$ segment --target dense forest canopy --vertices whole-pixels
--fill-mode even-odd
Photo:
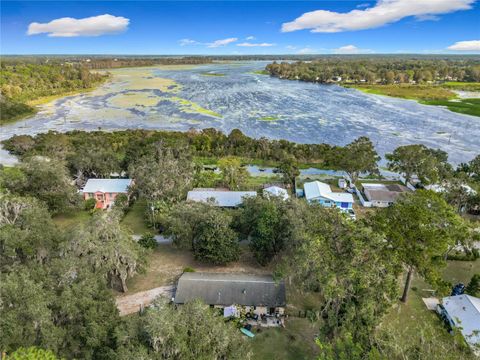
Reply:
[[[334,168],[338,167],[341,155],[341,147],[325,144],[300,144],[282,140],[270,140],[265,138],[255,139],[245,135],[237,128],[227,135],[218,130],[210,128],[199,131],[180,132],[137,130],[110,132],[92,132],[74,131],[63,134],[50,132],[33,137],[28,135],[15,136],[3,142],[5,149],[19,156],[41,155],[52,156],[63,158],[67,158],[72,167],[81,167],[87,157],[111,159],[103,162],[106,166],[114,166],[108,171],[125,170],[143,155],[154,152],[155,146],[159,141],[169,147],[178,148],[187,147],[194,156],[205,157],[222,157],[230,155],[253,159],[269,161],[277,161],[292,157],[302,163],[316,163],[325,167]],[[97,173],[93,169],[90,175]]]
[[[451,81],[474,82],[480,81],[480,61],[479,57],[465,58],[449,58],[439,59],[425,58],[369,57],[352,58],[346,57],[324,57],[309,61],[285,62],[268,64],[266,69],[271,75],[283,78],[325,83],[334,81],[343,82],[362,82],[371,84],[376,83],[392,84],[397,83],[419,83],[435,81]]]

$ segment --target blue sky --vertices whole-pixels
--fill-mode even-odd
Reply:
[[[151,1],[126,2],[122,1],[56,1],[52,2],[34,1],[1,1],[1,54],[285,54],[308,53],[480,53],[480,0],[434,0],[326,1]]]

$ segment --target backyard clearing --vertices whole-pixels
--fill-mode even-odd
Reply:
[[[120,296],[116,298],[116,305],[118,309],[121,317],[123,316],[138,312],[145,307],[149,306],[154,300],[156,297],[161,296],[170,299],[174,296],[175,286],[171,285],[159,287],[149,290],[136,293],[130,295]]]
[[[155,250],[148,255],[148,265],[145,273],[137,275],[126,282],[131,292],[138,292],[147,290],[161,286],[175,284],[179,276],[183,273],[185,268],[190,268],[196,271],[209,272],[229,272],[233,273],[237,272],[253,274],[267,274],[272,272],[268,267],[260,267],[246,246],[242,245],[240,259],[236,262],[231,263],[227,266],[218,266],[205,264],[195,260],[191,251],[176,248],[169,244],[159,244]]]

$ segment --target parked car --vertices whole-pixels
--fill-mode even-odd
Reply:
[[[356,215],[354,210],[350,208],[348,209],[341,209],[341,211],[345,214],[346,214],[349,219],[356,220]]]
[[[451,296],[455,296],[464,294],[465,289],[465,285],[462,283],[457,283],[452,289]]]

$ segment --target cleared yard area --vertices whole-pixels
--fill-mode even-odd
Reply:
[[[76,210],[78,211],[73,211],[66,213],[58,214],[52,217],[55,224],[64,229],[70,229],[74,227],[79,224],[87,222],[91,216],[90,212],[83,210]]]
[[[128,295],[120,296],[116,297],[116,305],[119,310],[120,316],[123,316],[139,312],[143,308],[147,307],[149,305],[159,296],[169,299],[174,295],[175,290],[175,286],[171,285],[167,285],[149,290]]]
[[[294,318],[290,317],[286,323],[286,328],[276,328],[264,329],[262,328],[260,332],[254,331],[256,337],[252,339],[252,347],[254,354],[254,359],[269,360],[288,360],[315,359],[318,352],[318,348],[314,340],[319,328],[318,323],[312,322],[305,318]]]
[[[127,284],[130,293],[148,290],[157,287],[175,283],[186,267],[194,268],[196,271],[213,272],[241,272],[255,274],[270,273],[269,268],[263,268],[258,265],[246,246],[242,246],[242,251],[239,262],[231,263],[226,266],[217,266],[200,263],[194,259],[192,252],[186,250],[178,249],[168,244],[161,244],[153,252],[148,255],[148,267],[145,273],[137,275],[128,281]]]
[[[126,227],[131,230],[133,234],[143,235],[146,232],[153,232],[153,229],[148,227],[145,221],[145,217],[146,201],[140,200],[134,203],[130,208],[125,216],[122,221],[122,224]]]

